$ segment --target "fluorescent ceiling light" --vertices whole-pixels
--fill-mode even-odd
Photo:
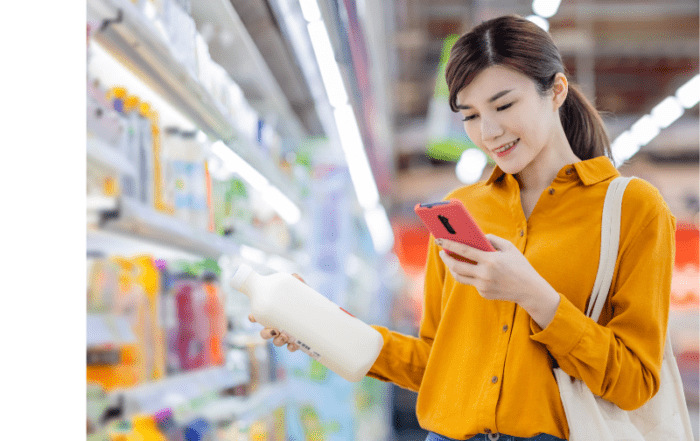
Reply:
[[[269,206],[274,208],[283,219],[289,224],[295,224],[301,220],[301,212],[297,206],[285,195],[276,187],[268,184],[268,187],[263,191],[262,196]]]
[[[470,148],[463,152],[457,164],[456,171],[457,176],[460,181],[466,184],[472,184],[476,182],[480,179],[487,164],[487,159],[485,155],[481,150],[474,148]]]
[[[377,206],[364,212],[364,216],[368,227],[375,251],[379,254],[382,255],[390,251],[394,243],[394,237],[392,228],[385,211],[381,205],[377,205]]]
[[[531,15],[527,17],[527,19],[534,23],[547,32],[549,31],[549,24],[548,20],[537,15]]]
[[[678,89],[676,96],[682,105],[687,109],[691,108],[695,105],[700,101],[700,75],[697,75],[689,81]]]
[[[220,140],[212,144],[211,151],[217,155],[230,170],[238,174],[258,191],[263,192],[269,184],[268,180],[254,168],[234,152]]]
[[[375,181],[365,152],[362,140],[352,107],[348,104],[334,110],[334,115],[339,134],[340,141],[343,148],[351,177],[355,189],[359,204],[364,210],[375,206],[379,203],[379,196]]]
[[[633,156],[639,151],[641,147],[635,140],[629,131],[625,131],[615,139],[611,146],[612,153],[614,162],[617,164],[621,164]]]
[[[323,21],[316,21],[307,25],[310,38],[325,88],[330,102],[333,107],[338,107],[348,102],[348,98],[340,71],[334,55],[332,47],[325,25]]]
[[[633,141],[641,146],[643,146],[647,144],[660,133],[660,129],[650,115],[646,115],[641,118],[631,127],[630,131]]]
[[[669,96],[652,109],[651,113],[650,113],[654,123],[661,129],[665,129],[678,119],[684,113],[684,109],[680,102],[674,96]]]
[[[316,0],[299,0],[299,1],[304,19],[308,22],[313,22],[321,20],[321,13],[318,4]]]
[[[545,18],[549,18],[555,15],[560,5],[560,0],[534,0],[532,6],[533,11],[538,15]]]

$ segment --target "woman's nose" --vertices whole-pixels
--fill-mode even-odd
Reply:
[[[504,134],[503,126],[495,119],[486,117],[482,117],[482,137],[484,141],[490,141],[495,139]]]

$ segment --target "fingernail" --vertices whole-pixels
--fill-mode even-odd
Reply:
[[[271,330],[270,333],[273,337],[277,336],[278,334],[279,333],[275,330]]]

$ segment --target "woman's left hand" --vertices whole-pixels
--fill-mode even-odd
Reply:
[[[452,274],[455,280],[463,284],[474,286],[482,297],[489,300],[499,300],[510,301],[520,304],[532,300],[533,294],[540,292],[545,286],[551,288],[549,284],[540,276],[521,252],[509,241],[488,233],[487,238],[497,251],[493,252],[483,251],[457,242],[444,239],[436,239],[436,244],[444,249],[440,251],[441,258]],[[446,251],[459,255],[476,263],[463,262],[450,256]]]

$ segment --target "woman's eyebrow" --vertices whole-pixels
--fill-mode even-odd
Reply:
[[[489,103],[493,102],[507,94],[511,92],[513,90],[511,89],[507,90],[505,90],[497,93],[491,97],[488,101]],[[467,105],[459,105],[454,106],[458,109],[462,109],[464,110],[471,109],[471,106]]]

